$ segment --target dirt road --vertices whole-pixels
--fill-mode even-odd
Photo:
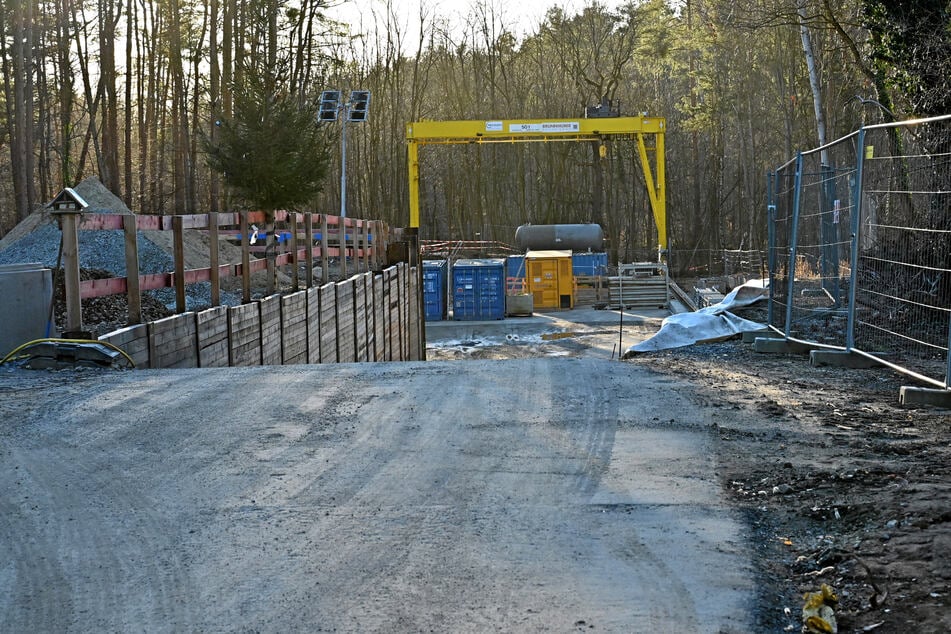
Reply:
[[[0,368],[0,631],[586,631],[750,632],[751,564],[739,517],[725,504],[716,473],[717,422],[678,394],[679,383],[634,365],[593,358],[170,371],[45,373]]]

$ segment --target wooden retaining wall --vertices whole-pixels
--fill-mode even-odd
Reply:
[[[99,338],[121,348],[133,359],[137,368],[217,367],[317,363],[418,360],[422,358],[420,327],[418,270],[399,263],[378,273],[365,273],[334,284],[328,284],[284,296],[274,295],[251,303],[233,307],[221,306],[198,312],[187,312],[160,320],[115,331]]]

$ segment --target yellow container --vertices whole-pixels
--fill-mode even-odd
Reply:
[[[525,255],[526,285],[527,291],[533,295],[533,301],[534,309],[572,309],[575,303],[574,290],[574,282],[571,251],[530,251]]]

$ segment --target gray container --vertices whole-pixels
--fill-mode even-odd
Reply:
[[[591,251],[598,252],[603,251],[604,235],[601,226],[593,223],[585,224],[524,225],[518,226],[515,236],[516,245],[521,250],[569,250],[579,252]]]
[[[0,266],[0,296],[3,300],[0,304],[0,345],[0,359],[22,344],[56,334],[51,331],[47,335],[47,325],[50,315],[50,306],[53,291],[52,270],[37,263],[29,264],[13,264]]]

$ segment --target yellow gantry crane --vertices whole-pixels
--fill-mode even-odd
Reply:
[[[408,123],[406,129],[408,150],[410,227],[419,227],[419,146],[483,143],[594,141],[603,142],[612,137],[628,138],[636,141],[638,153],[658,234],[659,250],[665,253],[667,246],[664,142],[666,126],[665,118],[641,116],[637,117],[625,117],[495,120],[423,121]],[[649,158],[654,155],[654,168]]]

